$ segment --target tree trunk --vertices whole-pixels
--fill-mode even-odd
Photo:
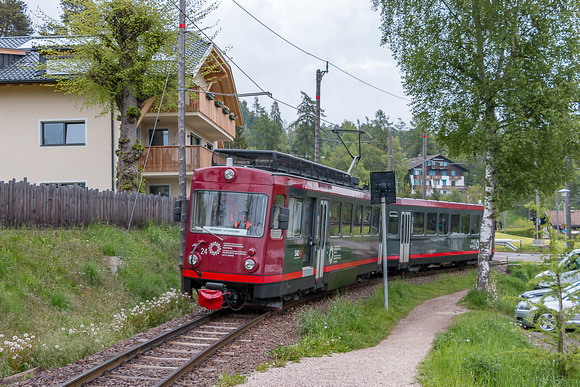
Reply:
[[[481,227],[478,260],[478,268],[476,289],[481,291],[483,290],[487,291],[489,284],[490,267],[489,263],[491,256],[493,244],[494,224],[495,217],[494,212],[493,194],[495,186],[494,177],[494,173],[491,153],[488,152],[486,159],[485,186],[485,195],[484,212]]]
[[[138,161],[143,153],[144,149],[140,143],[137,136],[137,125],[140,114],[142,103],[138,101],[134,94],[129,90],[125,90],[123,98],[117,100],[117,106],[120,112],[121,119],[120,134],[118,142],[118,148],[116,152],[118,160],[116,176],[117,180],[116,185],[118,192],[139,193],[140,175]]]

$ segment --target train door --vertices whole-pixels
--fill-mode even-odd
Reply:
[[[409,263],[409,259],[410,243],[412,226],[411,217],[411,212],[407,211],[401,211],[400,234],[400,254],[399,263],[400,265]]]
[[[315,261],[315,248],[318,238],[316,233],[318,220],[317,213],[316,198],[307,197],[305,203],[305,221],[304,236],[306,239],[306,245],[303,256],[303,276],[308,276],[313,274],[313,269]]]
[[[328,216],[329,202],[326,200],[320,200],[320,206],[318,211],[316,232],[317,236],[315,243],[316,271],[315,279],[317,288],[322,288],[324,285],[323,280],[324,268],[327,246],[328,224]]]

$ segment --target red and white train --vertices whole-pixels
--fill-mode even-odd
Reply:
[[[279,308],[283,302],[314,291],[337,289],[382,271],[380,206],[371,204],[369,191],[359,188],[355,179],[341,171],[281,153],[268,151],[218,149],[213,154],[213,166],[196,170],[193,176],[189,206],[185,256],[182,266],[182,290],[186,292],[197,290],[200,304],[209,308],[229,307],[235,309],[247,306]],[[416,270],[434,264],[454,263],[460,265],[476,263],[479,249],[479,233],[483,207],[478,205],[399,198],[387,208],[387,263],[389,271]]]

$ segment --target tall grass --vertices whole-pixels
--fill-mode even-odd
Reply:
[[[0,334],[5,337],[0,342],[0,377],[35,366],[56,367],[75,361],[138,331],[187,312],[191,305],[176,294],[167,293],[173,288],[179,288],[180,274],[178,267],[179,243],[179,231],[177,227],[152,225],[132,230],[126,239],[126,231],[110,225],[94,225],[89,227],[64,230],[44,229],[0,229]],[[24,334],[35,337],[34,353],[15,367],[8,363],[4,341],[12,343],[24,339]],[[117,274],[112,273],[104,259],[108,256],[118,256],[125,252]],[[137,315],[147,305],[147,318]],[[168,297],[172,300],[169,306],[159,301]],[[127,321],[119,322],[123,313]]]
[[[535,274],[543,269],[541,265],[523,264],[511,268],[511,276],[506,276],[493,273],[491,280],[491,288],[496,290],[488,293],[471,290],[464,301],[472,311],[459,317],[452,327],[435,339],[432,350],[419,369],[419,382],[424,386],[516,386],[580,386],[580,373],[577,367],[572,366],[567,378],[561,377],[559,371],[560,362],[555,352],[532,336],[530,331],[523,330],[515,321],[514,310],[520,292],[531,288]]]
[[[371,297],[357,302],[353,302],[342,296],[337,296],[325,314],[313,308],[307,309],[300,315],[301,339],[299,343],[293,346],[276,348],[272,353],[275,366],[282,366],[288,361],[299,361],[301,357],[318,356],[335,352],[344,352],[376,345],[386,337],[400,319],[405,316],[415,307],[426,300],[440,295],[447,294],[469,288],[475,283],[475,272],[471,271],[458,275],[445,275],[434,281],[420,285],[413,285],[405,281],[396,280],[389,283],[389,307],[388,312],[384,307],[384,299],[382,286]]]

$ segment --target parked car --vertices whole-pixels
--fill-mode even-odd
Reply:
[[[563,269],[563,273],[561,275],[561,279],[565,286],[580,280],[580,249],[575,249],[567,254],[558,264]],[[542,288],[549,287],[554,283],[548,279],[551,278],[555,278],[555,274],[550,269],[538,274],[535,278],[539,280],[537,287]]]
[[[557,297],[555,297],[550,288],[542,288],[525,292],[520,295],[521,300],[518,303],[515,309],[515,318],[523,327],[532,327],[536,325],[541,329],[545,331],[553,331],[556,327],[556,317],[559,310],[559,302]],[[573,312],[573,316],[568,316],[567,324],[573,326],[580,326],[580,279],[563,290],[562,295],[563,310]]]

